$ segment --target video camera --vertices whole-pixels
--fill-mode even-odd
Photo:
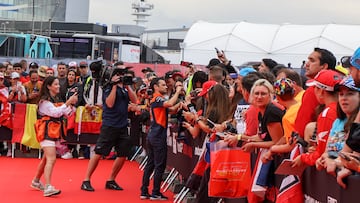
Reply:
[[[108,66],[107,67],[103,69],[103,71],[101,75],[101,83],[103,87],[107,86],[108,85],[112,85],[120,83],[122,83],[125,85],[130,85],[134,84],[134,79],[132,76],[126,75],[125,74],[129,71],[125,68],[120,68]],[[115,82],[111,82],[111,78],[116,75],[120,76],[119,80]]]

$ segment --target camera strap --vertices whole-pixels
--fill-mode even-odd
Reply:
[[[95,79],[95,83],[94,96],[94,105],[98,104],[97,103],[98,97],[99,84],[98,80]]]

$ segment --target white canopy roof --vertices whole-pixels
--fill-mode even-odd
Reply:
[[[299,67],[315,47],[325,48],[334,53],[338,60],[345,55],[352,55],[355,49],[359,48],[360,42],[360,25],[339,25],[335,24],[319,25],[299,25],[285,24],[281,25],[271,24],[257,24],[244,22],[236,23],[226,23],[222,24],[199,21],[190,28],[184,40],[183,47],[183,60],[192,62],[196,64],[202,64],[207,65],[210,59],[216,57],[215,47],[224,51],[227,57],[236,65],[240,65],[245,62],[250,61],[261,61],[262,58],[271,58],[282,64],[291,63],[293,67]]]

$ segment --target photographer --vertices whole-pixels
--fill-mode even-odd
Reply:
[[[130,148],[130,138],[128,134],[128,107],[129,101],[136,103],[137,98],[135,93],[130,86],[123,83],[123,79],[127,69],[123,66],[119,65],[112,71],[110,83],[105,86],[104,85],[102,124],[100,135],[97,141],[95,149],[95,155],[90,159],[84,181],[82,182],[81,189],[87,191],[94,191],[94,189],[91,185],[90,180],[92,175],[96,168],[101,157],[108,155],[114,146],[117,156],[114,162],[111,174],[105,185],[105,189],[118,190],[124,190],[115,181],[116,177],[120,171],[128,155]]]

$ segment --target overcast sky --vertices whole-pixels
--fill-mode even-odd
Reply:
[[[301,24],[325,24],[329,23],[346,24],[360,24],[360,0],[217,0],[145,0],[149,3],[154,4],[154,9],[150,11],[152,15],[148,18],[147,28],[149,29],[189,27],[195,22],[199,20],[222,23],[246,21],[252,23],[271,23],[280,24],[284,23]],[[134,12],[130,5],[137,0],[90,0],[89,23],[96,23],[107,24],[110,29],[112,24],[135,24],[134,19],[136,17],[130,14]]]

